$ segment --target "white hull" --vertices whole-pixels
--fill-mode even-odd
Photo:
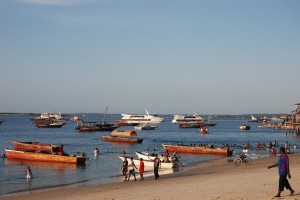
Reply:
[[[161,162],[161,169],[170,169],[179,167],[177,163],[167,163]],[[144,164],[145,170],[153,170],[154,166],[154,162],[153,161],[149,161],[143,160]],[[139,168],[140,160],[138,159],[134,159],[134,162],[137,168]],[[122,156],[119,157],[123,162],[124,158],[123,156]],[[131,159],[127,158],[128,161]]]
[[[178,115],[174,115],[172,122],[173,124],[182,123],[194,123],[205,122],[205,119],[198,115],[199,114],[195,114],[190,116]]]
[[[146,114],[121,114],[122,116],[121,120],[123,123],[134,124],[158,124],[164,121],[164,118],[155,116],[150,114],[146,109]]]

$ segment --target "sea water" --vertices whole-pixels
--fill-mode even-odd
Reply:
[[[34,141],[55,144],[63,144],[65,152],[76,155],[79,152],[85,152],[89,158],[86,162],[86,166],[78,166],[71,164],[54,163],[21,161],[13,161],[6,158],[0,160],[0,195],[18,192],[24,192],[39,189],[64,186],[73,186],[99,184],[113,182],[118,182],[123,180],[121,169],[122,162],[118,156],[123,155],[136,157],[135,152],[139,150],[162,154],[163,150],[162,143],[175,144],[179,143],[188,144],[212,144],[216,146],[224,144],[235,145],[235,155],[242,151],[242,144],[250,143],[251,147],[249,153],[251,157],[256,158],[270,155],[266,150],[256,151],[255,146],[259,143],[267,143],[277,140],[282,147],[285,142],[291,143],[291,148],[295,144],[299,144],[300,138],[295,135],[286,134],[284,130],[262,129],[256,128],[257,124],[248,122],[248,119],[214,119],[218,124],[213,127],[209,127],[209,134],[203,135],[199,134],[199,129],[183,129],[171,123],[172,115],[162,116],[166,119],[154,130],[137,131],[139,137],[144,139],[141,144],[124,144],[105,142],[101,140],[101,135],[109,135],[111,132],[98,132],[84,133],[76,131],[76,122],[70,121],[61,128],[37,128],[30,119],[34,116],[0,116],[5,121],[0,127],[0,154],[4,153],[6,148],[13,148],[12,140],[27,141]],[[183,163],[188,167],[197,163],[214,159],[220,159],[225,157],[210,155],[197,155],[181,154]],[[101,116],[89,114],[85,116],[85,120],[98,121],[102,121]],[[32,168],[33,178],[28,180],[25,176],[25,167],[28,165]],[[247,131],[240,131],[239,126],[244,123],[251,124],[251,130]],[[108,115],[105,121],[114,121],[121,118],[121,115]],[[96,147],[100,152],[99,156],[94,156],[93,152]],[[134,127],[120,127],[121,130],[134,130]]]

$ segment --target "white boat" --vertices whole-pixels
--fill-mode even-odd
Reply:
[[[205,119],[200,116],[199,114],[195,113],[196,114],[186,116],[182,115],[174,115],[173,118],[172,123],[175,124],[179,123],[180,124],[189,123],[194,124],[203,122],[204,124],[205,120]]]
[[[59,120],[64,119],[61,115],[61,113],[56,113],[58,114],[53,113],[53,114],[45,112],[46,113],[43,113],[38,117],[34,119],[54,119]]]
[[[155,159],[155,155],[157,154],[144,152],[138,151],[136,153],[139,159],[142,158],[143,158],[144,161],[150,161]]]
[[[121,113],[122,117],[118,122],[119,125],[130,125],[147,124],[156,124],[160,123],[164,121],[164,118],[156,116],[157,115],[151,115],[145,108],[146,114],[122,114]]]
[[[158,126],[147,124],[140,124],[134,127],[136,128],[134,129],[139,130],[156,130],[154,129]]]
[[[171,162],[169,163],[161,162],[161,169],[167,169],[178,168],[179,166],[179,164],[177,163],[171,163]],[[153,170],[154,166],[154,162],[152,161],[143,160],[144,164],[145,170]],[[137,168],[139,168],[140,160],[138,159],[133,159],[135,164]],[[124,161],[124,156],[120,156],[119,158],[123,161]],[[127,156],[127,160],[130,160],[129,156],[128,158]]]

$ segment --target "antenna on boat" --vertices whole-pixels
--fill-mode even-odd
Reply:
[[[145,111],[147,115],[151,115],[150,114],[145,107]]]

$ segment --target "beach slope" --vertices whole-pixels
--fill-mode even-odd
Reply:
[[[48,200],[53,199],[76,200],[110,200],[133,199],[139,200],[142,199],[156,200],[171,199],[223,199],[227,200],[232,199],[252,200],[277,199],[273,196],[277,194],[279,176],[277,168],[267,169],[267,166],[276,163],[279,157],[272,157],[255,160],[254,159],[252,165],[246,165],[243,163],[239,166],[235,166],[233,162],[217,161],[212,161],[208,163],[187,168],[179,172],[163,176],[158,181],[151,177],[146,177],[144,181],[138,181],[122,182],[121,178],[119,183],[108,184],[93,186],[83,186],[71,188],[57,188],[49,190],[44,190],[32,191],[25,194],[15,196],[8,196],[0,199],[7,200]],[[298,186],[300,185],[300,171],[298,166],[300,163],[300,154],[290,154],[290,166],[292,178],[289,181],[295,192],[294,196],[289,196],[289,191],[285,190],[280,199],[300,199],[300,195]]]

